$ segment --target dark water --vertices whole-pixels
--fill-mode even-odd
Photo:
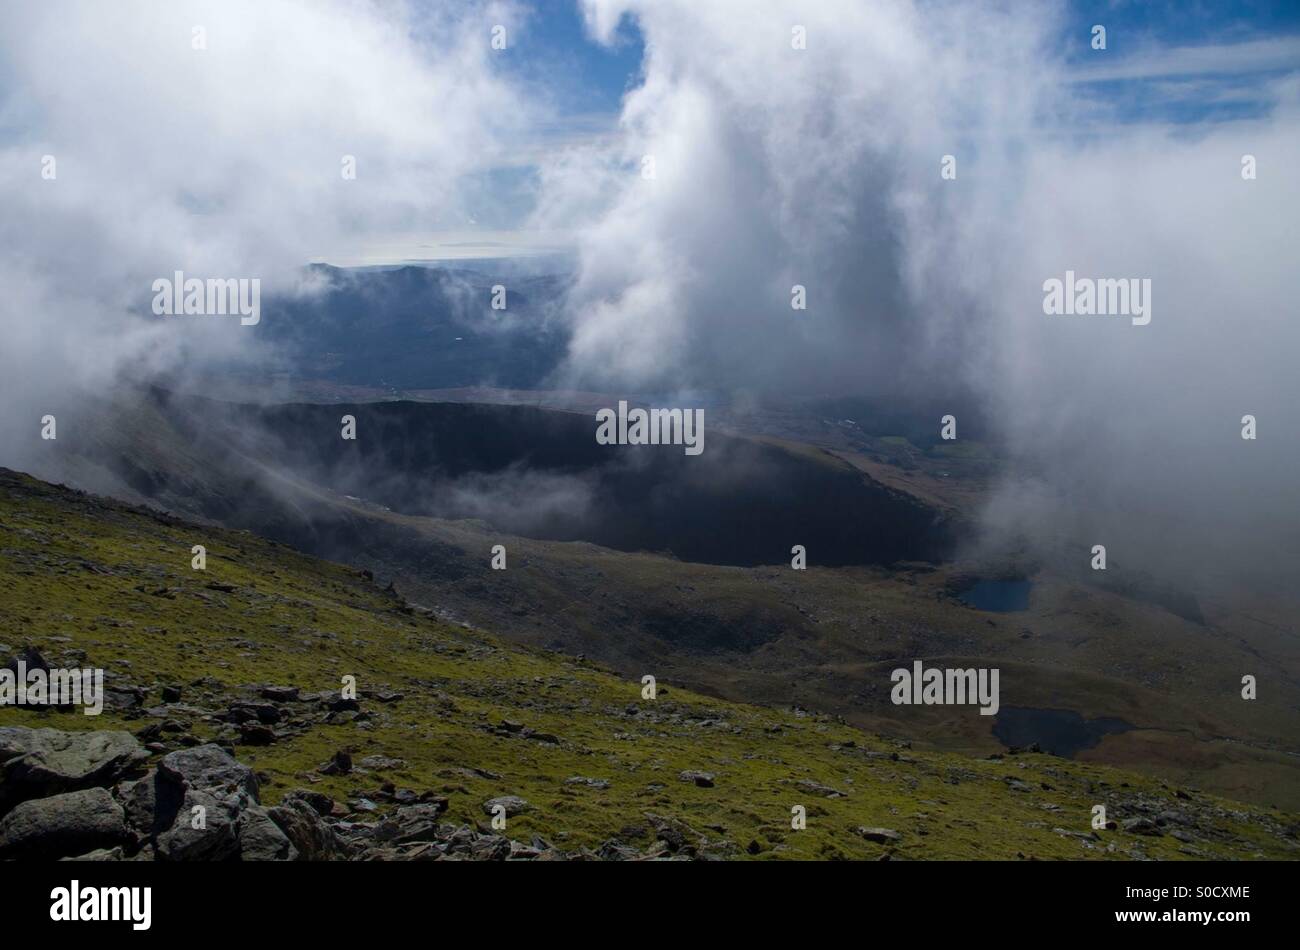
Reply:
[[[980,610],[995,612],[1012,612],[1023,611],[1027,609],[1032,582],[1028,580],[981,580],[957,596],[965,603]]]
[[[1036,742],[1044,752],[1070,758],[1080,751],[1096,746],[1104,736],[1128,731],[1137,727],[1119,718],[1107,717],[1087,719],[1072,710],[1042,709],[1003,706],[997,714],[992,732],[1006,746],[1027,746]]]

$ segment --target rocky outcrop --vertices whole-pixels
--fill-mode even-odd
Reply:
[[[148,754],[133,736],[123,732],[66,733],[51,729],[6,728],[0,731],[0,774],[6,808],[0,823],[0,857],[48,859],[78,857],[90,860],[110,860],[144,856],[170,861],[215,860],[293,860],[306,856],[325,859],[344,855],[327,827],[301,831],[301,821],[292,828],[309,847],[300,848],[272,814],[260,804],[258,782],[252,770],[212,743],[178,750],[163,756],[154,770],[142,771]]]
[[[132,735],[120,732],[66,733],[50,729],[0,729],[0,773],[16,802],[0,820],[0,858],[96,860],[224,861],[439,860],[613,860],[684,859],[697,856],[697,846],[666,828],[647,853],[613,839],[597,848],[564,851],[535,835],[527,844],[482,827],[442,821],[449,805],[445,797],[386,784],[345,806],[316,791],[293,789],[275,807],[263,807],[255,772],[213,743],[167,752],[152,770],[142,767],[149,755]],[[500,796],[482,803],[486,816],[514,818],[532,807],[519,796]],[[574,783],[607,788],[607,781],[578,777]],[[375,759],[368,766],[392,765],[399,760]],[[350,756],[341,752],[333,761],[344,760],[352,772]],[[270,712],[249,710],[256,718],[270,718]]]
[[[80,790],[111,785],[126,775],[148,758],[148,754],[132,734],[117,731],[67,732],[51,729],[10,728],[0,728],[0,814],[4,814],[20,802]]]
[[[99,849],[117,846],[130,841],[122,807],[106,789],[97,787],[22,802],[0,820],[0,858],[56,858],[79,855]]]

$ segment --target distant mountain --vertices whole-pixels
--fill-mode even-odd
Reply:
[[[345,269],[313,264],[311,276],[327,284],[325,292],[299,298],[279,297],[265,301],[262,329],[269,341],[281,347],[292,376],[347,385],[402,389],[426,389],[484,385],[521,388],[537,388],[556,367],[567,349],[569,328],[555,313],[568,278],[558,275],[535,276],[500,265],[490,270],[413,266],[384,269]],[[504,287],[504,309],[493,309],[494,287]]]

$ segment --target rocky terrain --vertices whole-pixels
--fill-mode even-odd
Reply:
[[[0,658],[21,658],[29,666],[105,668],[105,711],[95,718],[75,708],[0,707],[0,857],[190,860],[583,859],[919,859],[952,858],[1250,859],[1300,857],[1300,823],[1289,811],[1238,802],[1111,767],[1024,750],[979,758],[920,749],[810,710],[746,705],[693,694],[662,677],[651,696],[639,677],[619,676],[577,656],[521,646],[441,619],[436,608],[413,605],[360,570],[318,560],[250,534],[197,524],[0,471]],[[193,567],[193,545],[206,548],[205,569]],[[1106,825],[1092,828],[1095,805],[1106,808]]]
[[[347,806],[316,790],[293,789],[271,808],[261,804],[257,775],[216,744],[203,744],[169,752],[148,768],[149,753],[130,733],[114,731],[69,733],[51,729],[4,728],[0,730],[0,754],[7,813],[0,821],[0,859],[215,861],[226,860],[573,860],[704,857],[710,854],[708,839],[693,835],[689,827],[665,818],[653,819],[657,842],[644,853],[613,839],[596,849],[562,850],[535,834],[526,843],[467,824],[442,821],[449,800],[426,791],[419,794],[386,782]],[[515,795],[484,801],[485,814],[519,815],[530,804]],[[347,775],[355,768],[347,753],[338,753],[324,768]],[[364,820],[381,806],[391,806],[384,818]],[[394,764],[372,756],[362,765]],[[573,783],[594,783],[598,780],[574,779]]]

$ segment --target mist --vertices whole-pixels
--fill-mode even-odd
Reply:
[[[594,37],[611,41],[621,23],[633,20],[647,41],[643,74],[624,99],[618,134],[610,144],[564,153],[546,168],[539,221],[580,216],[578,272],[569,301],[575,335],[562,376],[568,381],[699,387],[778,401],[791,394],[862,394],[880,401],[972,392],[1010,456],[1013,471],[984,512],[990,531],[1046,544],[1069,539],[1082,559],[1099,542],[1128,564],[1208,575],[1274,569],[1300,548],[1300,427],[1295,418],[1300,330],[1292,317],[1299,287],[1291,239],[1300,201],[1291,167],[1300,145],[1300,82],[1295,71],[1259,79],[1260,115],[1216,123],[1156,124],[1127,117],[1096,80],[1169,67],[1168,88],[1180,89],[1174,60],[1244,67],[1233,46],[1088,62],[1088,34],[1066,35],[1063,4],[1011,11],[972,5],[711,3],[586,0],[584,9]],[[1043,283],[1069,270],[1087,277],[1150,280],[1152,320],[1142,327],[1122,316],[1046,316]],[[806,287],[807,311],[790,307],[795,284]],[[1258,420],[1257,440],[1240,436],[1246,414]],[[1300,54],[1284,44],[1282,61],[1300,69]],[[791,48],[796,25],[806,32],[806,49]],[[1257,178],[1242,177],[1247,154],[1257,163]],[[940,177],[945,155],[954,159],[955,177]]]
[[[303,265],[355,233],[462,224],[472,213],[473,178],[501,158],[515,124],[525,121],[527,102],[495,68],[486,38],[492,23],[518,23],[524,14],[507,3],[256,2],[251,0],[102,4],[59,1],[7,6],[0,16],[0,270],[0,322],[7,338],[0,359],[9,404],[0,424],[0,463],[22,467],[41,451],[39,418],[57,406],[102,397],[120,382],[144,383],[163,375],[181,383],[200,367],[235,362],[249,371],[275,364],[278,349],[264,340],[266,328],[218,316],[159,318],[150,313],[151,282],[179,270],[196,277],[259,279],[264,299],[310,297],[325,288]]]
[[[1059,3],[1009,11],[994,4],[581,0],[592,41],[613,44],[628,27],[640,32],[646,52],[610,133],[538,147],[527,129],[554,104],[544,71],[522,81],[494,63],[486,32],[497,21],[517,31],[535,16],[524,3],[138,3],[105,7],[68,1],[7,8],[0,36],[0,276],[7,410],[0,418],[0,464],[30,469],[43,464],[39,419],[122,386],[164,379],[179,389],[203,366],[282,371],[286,357],[273,332],[220,317],[155,318],[148,310],[151,281],[170,274],[261,279],[263,300],[312,301],[335,286],[304,264],[363,235],[465,228],[486,198],[492,169],[537,160],[524,226],[573,238],[559,300],[540,302],[536,326],[563,325],[560,366],[543,385],[617,393],[705,391],[756,409],[798,397],[849,397],[930,407],[971,405],[1010,467],[983,514],[991,535],[1081,551],[1106,543],[1118,561],[1204,575],[1274,570],[1300,547],[1300,425],[1297,420],[1294,230],[1300,199],[1290,167],[1300,149],[1299,54],[1293,42],[1092,52]],[[1107,83],[1144,74],[1171,99],[1231,97],[1213,78],[1258,68],[1255,111],[1229,121],[1173,123],[1133,117]],[[1151,320],[1043,313],[1044,282],[1065,275],[1151,281]],[[457,317],[507,338],[533,314],[484,315],[478,283],[450,281]],[[1243,416],[1255,417],[1257,439],[1242,439]],[[485,367],[478,383],[515,381]]]

